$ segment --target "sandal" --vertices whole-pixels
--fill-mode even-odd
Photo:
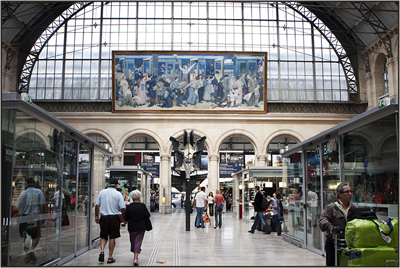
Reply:
[[[99,255],[98,261],[100,262],[104,262],[104,252],[101,252]]]
[[[114,263],[116,260],[115,259],[111,257],[112,258],[108,258],[107,263],[109,264],[110,263]]]

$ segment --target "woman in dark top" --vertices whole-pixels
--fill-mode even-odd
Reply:
[[[135,190],[130,193],[133,202],[127,206],[125,214],[125,219],[128,223],[128,229],[130,236],[131,250],[134,254],[134,266],[139,266],[138,261],[138,257],[140,253],[142,243],[146,229],[145,222],[145,218],[149,218],[150,214],[145,204],[141,203],[140,204],[141,192],[137,190]]]

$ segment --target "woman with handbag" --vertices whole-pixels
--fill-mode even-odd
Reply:
[[[132,203],[127,206],[125,214],[125,219],[128,223],[128,229],[130,236],[131,250],[134,254],[134,266],[139,266],[138,261],[138,257],[141,251],[141,246],[144,238],[145,230],[151,230],[150,214],[145,204],[141,203],[140,204],[141,192],[137,190],[135,190],[130,193],[132,199]],[[150,227],[145,226],[150,223]]]

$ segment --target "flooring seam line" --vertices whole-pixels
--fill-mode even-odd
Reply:
[[[173,265],[176,266],[180,266],[180,253],[179,236],[180,230],[181,228],[183,213],[180,213],[180,216],[179,223],[175,230],[175,248],[174,261]]]
[[[155,266],[156,257],[158,256],[159,249],[162,241],[167,229],[169,228],[173,219],[176,215],[176,213],[173,213],[167,224],[165,224],[163,229],[162,230],[162,234],[157,241],[154,247],[148,262],[147,266]]]

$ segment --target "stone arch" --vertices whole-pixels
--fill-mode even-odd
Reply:
[[[121,154],[123,153],[123,149],[129,141],[131,139],[137,136],[146,136],[150,137],[155,140],[155,141],[159,147],[160,153],[164,153],[168,150],[167,149],[165,145],[162,141],[162,140],[158,134],[150,130],[146,129],[136,129],[132,131],[129,131],[122,136],[118,142],[119,150]]]
[[[100,129],[94,128],[90,128],[85,130],[81,132],[86,135],[95,134],[101,136],[107,140],[110,144],[111,148],[114,148],[116,146],[115,141],[112,136],[111,136],[106,132]]]
[[[392,48],[393,46],[392,50],[393,56],[394,59],[398,59],[399,55],[399,38],[398,33],[394,35],[394,38],[392,38]]]
[[[387,147],[393,148],[397,147],[396,140],[396,135],[392,134],[394,135],[388,134],[390,135],[385,135],[378,144],[377,147],[377,154],[375,155],[381,156],[384,151],[385,148]],[[389,146],[386,144],[389,142],[393,143],[391,147],[389,144]]]
[[[383,53],[379,53],[377,54],[376,54],[372,61],[371,70],[374,76],[375,84],[374,82],[375,88],[376,99],[377,98],[378,98],[383,95],[384,95],[384,77],[383,72],[384,66],[386,62],[386,55]]]
[[[347,136],[352,136],[358,138],[362,141],[368,155],[368,156],[372,155],[376,155],[376,149],[374,145],[374,143],[371,137],[368,136],[361,132],[358,132],[354,133],[350,133],[352,134]]]
[[[264,141],[263,146],[263,152],[266,153],[267,151],[268,146],[271,142],[274,139],[278,137],[285,136],[286,136],[294,140],[299,143],[300,142],[304,140],[304,138],[301,134],[296,132],[292,130],[285,129],[281,129],[274,132]]]
[[[255,136],[250,132],[246,130],[240,129],[235,129],[227,132],[221,135],[216,142],[214,153],[218,154],[220,149],[222,145],[225,140],[231,137],[238,136],[249,140],[249,142],[253,145],[254,149],[255,155],[257,155],[261,152],[259,150],[260,144],[256,136]]]
[[[16,144],[17,144],[22,137],[27,134],[33,134],[39,137],[45,145],[46,148],[50,148],[50,142],[46,134],[42,133],[42,132],[35,128],[28,128],[21,131],[18,131],[18,133],[16,136],[16,140],[15,138]]]

